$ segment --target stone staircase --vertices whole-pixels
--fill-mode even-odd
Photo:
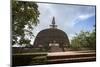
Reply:
[[[92,61],[96,61],[96,56],[95,52],[93,53],[78,53],[70,52],[66,53],[68,52],[65,52],[61,53],[63,52],[59,52],[57,53],[53,54],[55,53],[49,53],[47,57],[47,63],[50,64],[63,63],[67,63],[80,62],[85,62]]]
[[[17,53],[12,55],[12,63],[13,65],[11,66],[20,66],[35,65],[50,64],[66,63],[84,62],[92,61],[96,61],[96,52],[94,51],[67,51],[65,52],[48,52],[50,53],[44,52],[30,53]]]

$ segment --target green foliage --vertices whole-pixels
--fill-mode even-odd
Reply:
[[[23,45],[21,44],[26,44],[27,45],[28,44],[29,46],[30,42],[30,41],[33,36],[33,32],[31,31],[35,28],[33,27],[37,25],[39,21],[38,18],[40,13],[39,13],[38,9],[38,5],[37,4],[33,2],[29,2],[21,1],[12,0],[12,43],[13,45],[17,43],[18,44]]]
[[[71,48],[79,50],[82,49],[94,49],[95,51],[96,47],[96,33],[95,29],[91,32],[85,32],[81,31],[78,35],[77,33],[76,35],[71,41]]]

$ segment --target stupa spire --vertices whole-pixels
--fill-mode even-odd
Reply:
[[[58,26],[56,25],[55,24],[55,17],[54,16],[52,20],[52,24],[51,26],[50,24],[51,28],[56,28]]]
[[[53,17],[52,24],[53,25],[55,25],[55,17]]]

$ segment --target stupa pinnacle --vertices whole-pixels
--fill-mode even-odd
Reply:
[[[57,25],[55,25],[55,17],[53,17],[52,21],[52,25],[49,26],[52,28],[57,28]]]

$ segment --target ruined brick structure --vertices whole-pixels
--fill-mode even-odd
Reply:
[[[70,43],[69,44],[69,40],[67,34],[63,31],[57,28],[57,25],[55,25],[55,19],[53,16],[52,25],[50,25],[50,28],[46,29],[43,30],[38,33],[35,39],[34,43],[34,47],[39,48],[43,48],[50,52],[56,52],[61,51],[59,52],[63,51],[67,51],[66,50]]]

